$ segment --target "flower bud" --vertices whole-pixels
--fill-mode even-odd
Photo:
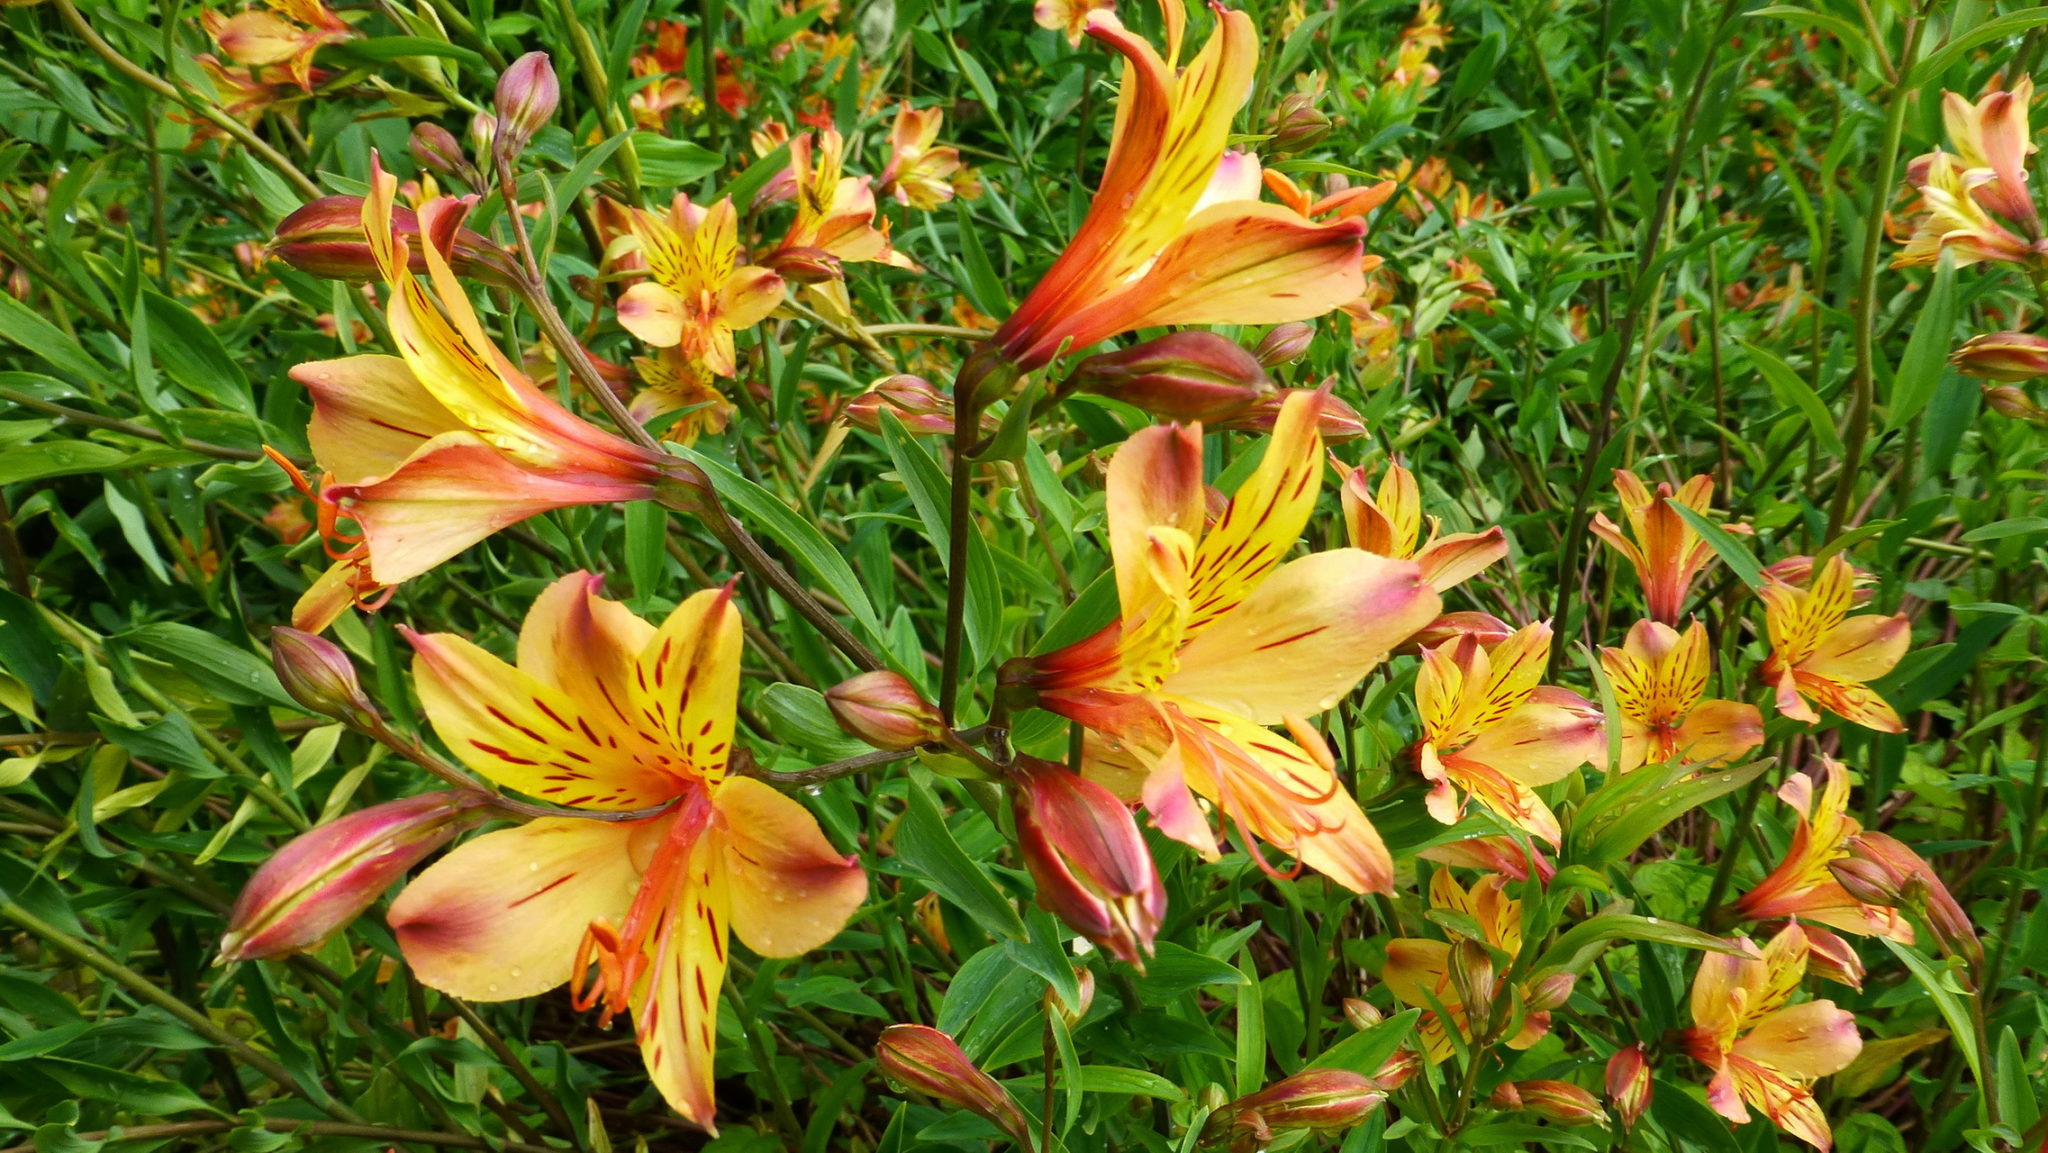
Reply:
[[[1448,960],[1448,971],[1451,984],[1465,1010],[1468,1020],[1481,1023],[1489,1019],[1497,991],[1496,969],[1490,952],[1480,941],[1462,940],[1451,947]]]
[[[800,284],[819,284],[838,280],[843,277],[842,263],[839,257],[820,247],[781,247],[763,259],[763,265],[790,282]]]
[[[1071,1029],[1087,1016],[1094,999],[1096,988],[1096,981],[1093,969],[1083,967],[1077,969],[1075,974],[1078,988],[1078,1006],[1069,1006],[1054,987],[1049,986],[1043,998],[1044,1007],[1059,1015],[1063,1023]]]
[[[1253,351],[1253,356],[1262,367],[1271,368],[1296,360],[1306,352],[1314,338],[1315,330],[1312,325],[1301,322],[1291,322],[1278,325],[1268,332]]]
[[[1528,1009],[1539,1012],[1545,1012],[1559,1008],[1567,1002],[1576,984],[1577,975],[1569,972],[1560,972],[1551,974],[1527,987],[1525,991]]]
[[[1347,1129],[1361,1122],[1384,1102],[1388,1094],[1369,1077],[1344,1069],[1310,1069],[1286,1078],[1232,1102],[1212,1116],[1211,1127],[1227,1126],[1230,1131],[1260,1147],[1270,1142],[1274,1130],[1297,1129],[1328,1131]]]
[[[924,1025],[896,1024],[884,1029],[876,1046],[877,1062],[882,1072],[896,1083],[986,1118],[1023,1147],[1032,1148],[1029,1124],[1021,1109],[1002,1086],[972,1063],[949,1035]]]
[[[1214,423],[1211,429],[1259,432],[1271,432],[1287,396],[1296,390],[1282,389],[1265,396],[1228,417]],[[1365,434],[1366,430],[1362,419],[1348,403],[1332,395],[1326,395],[1318,419],[1318,428],[1325,444],[1336,444],[1355,439]]]
[[[1837,878],[1855,895],[1844,875],[1845,871],[1877,895],[1892,895],[1890,900],[1865,902],[1910,909],[1924,920],[1944,952],[1977,961],[1982,959],[1981,944],[1969,917],[1925,860],[1903,843],[1881,832],[1863,831],[1848,839],[1849,858],[1829,863]],[[1861,864],[1855,869],[1838,868],[1851,860]]]
[[[1564,1125],[1605,1124],[1606,1115],[1597,1098],[1587,1090],[1566,1082],[1550,1080],[1530,1080],[1518,1082],[1502,1082],[1491,1095],[1491,1103],[1499,1108],[1523,1110]]]
[[[1347,1022],[1356,1030],[1365,1031],[1373,1028],[1384,1022],[1386,1016],[1380,1009],[1369,1002],[1358,998],[1345,998],[1342,1004],[1342,1012]]]
[[[1191,422],[1220,420],[1236,414],[1273,390],[1257,360],[1236,343],[1210,332],[1189,329],[1116,351],[1083,359],[1064,386],[1065,391],[1084,391],[1122,401],[1165,419]]]
[[[559,84],[546,52],[529,52],[512,63],[500,77],[495,94],[492,155],[505,160],[516,158],[538,132],[552,119],[560,100]]]
[[[339,646],[317,635],[284,626],[274,628],[271,635],[273,664],[281,685],[294,700],[308,711],[356,725],[373,722],[377,716],[374,706],[362,690],[351,660]]]
[[[2024,390],[2012,384],[1985,385],[1982,389],[1985,404],[1994,411],[2009,418],[2024,420],[2039,424],[2048,424],[2048,411],[2035,404]]]
[[[1020,756],[1011,775],[1013,809],[1020,849],[1037,887],[1038,903],[1098,946],[1142,971],[1165,913],[1166,894],[1154,862],[1128,806],[1107,789],[1051,762]]]
[[[473,190],[482,188],[484,182],[479,172],[454,135],[438,124],[423,122],[415,126],[409,141],[409,150],[414,160],[421,168],[454,178]]]
[[[1427,860],[1505,875],[1516,881],[1528,881],[1533,866],[1534,874],[1546,884],[1555,876],[1556,866],[1528,840],[1501,835],[1464,838],[1426,849],[1417,854]],[[1433,647],[1452,637],[1448,636],[1424,642],[1422,647]],[[1482,613],[1459,613],[1452,616],[1487,617]]]
[[[952,400],[923,378],[907,374],[896,374],[878,381],[866,392],[847,403],[843,414],[850,424],[872,433],[879,433],[882,428],[880,414],[885,409],[894,414],[913,435],[949,435],[954,429],[954,409]]]
[[[1271,137],[1267,142],[1268,150],[1276,154],[1285,155],[1304,151],[1321,142],[1330,133],[1331,120],[1316,107],[1316,97],[1310,93],[1294,92],[1284,96],[1270,118]]]
[[[382,275],[367,241],[362,224],[363,197],[331,196],[312,201],[286,216],[277,226],[270,253],[301,271],[323,278],[350,281],[372,281]],[[461,225],[461,213],[440,214],[442,233],[427,239],[448,257],[452,269],[458,276],[472,276],[492,285],[511,287],[520,277],[509,257],[480,234]],[[409,242],[409,269],[419,274],[427,272],[417,214],[407,207],[392,207],[392,230]]]
[[[945,725],[937,710],[923,699],[909,679],[890,670],[877,670],[856,675],[832,687],[824,695],[834,718],[847,733],[881,750],[908,750],[940,739]]]
[[[1396,1050],[1373,1074],[1372,1080],[1389,1093],[1397,1091],[1409,1081],[1422,1067],[1422,1054],[1415,1049],[1404,1046]]]
[[[1605,1071],[1605,1087],[1608,1098],[1625,1127],[1631,1128],[1637,1124],[1651,1102],[1653,1091],[1651,1072],[1644,1047],[1638,1042],[1618,1050],[1608,1061]]]
[[[222,962],[272,958],[311,949],[355,919],[407,870],[464,830],[489,819],[493,798],[481,791],[445,790],[383,803],[322,824],[290,841],[261,867],[240,894],[231,911],[218,956]]]
[[[1860,990],[1867,971],[1854,947],[1840,935],[1814,925],[1806,925],[1805,930],[1809,948],[1808,959],[1808,971],[1815,976]]]
[[[2024,381],[2048,375],[2048,338],[2024,333],[2007,331],[1976,336],[1963,343],[1951,357],[1952,364],[1964,375],[2003,382]]]

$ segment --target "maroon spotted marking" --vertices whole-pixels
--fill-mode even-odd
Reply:
[[[501,748],[472,739],[468,742],[481,751],[511,764],[526,766],[536,766],[541,763],[535,760],[518,757]]]

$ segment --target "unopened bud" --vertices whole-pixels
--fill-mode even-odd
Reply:
[[[1384,1022],[1386,1016],[1380,1009],[1369,1002],[1358,998],[1345,998],[1342,1004],[1343,1015],[1348,1023],[1356,1030],[1363,1031],[1369,1030]]]
[[[382,274],[366,238],[362,221],[363,197],[331,196],[312,201],[286,216],[277,226],[270,253],[301,271],[323,278],[348,281],[378,280]],[[461,225],[461,212],[443,212],[436,217],[437,235],[422,239],[418,216],[411,208],[392,206],[392,231],[408,241],[410,270],[419,274],[428,271],[420,244],[434,243],[458,276],[472,276],[488,284],[507,288],[516,283],[520,275],[508,256],[480,234]]]
[[[273,665],[282,686],[291,698],[310,712],[357,725],[375,720],[375,708],[362,689],[352,661],[338,645],[317,635],[281,625],[271,632]]]
[[[1318,419],[1318,430],[1326,444],[1342,443],[1362,436],[1367,432],[1362,418],[1348,403],[1332,395],[1326,395]],[[1214,423],[1212,429],[1258,432],[1271,432],[1288,395],[1298,390],[1282,389],[1254,402],[1228,418]]]
[[[1894,907],[1901,903],[1897,879],[1878,863],[1849,857],[1828,862],[1828,868],[1836,880],[1853,899],[1865,904],[1882,907]]]
[[[1422,1067],[1422,1055],[1415,1048],[1401,1047],[1387,1058],[1373,1075],[1372,1080],[1389,1093],[1397,1091],[1409,1081]]]
[[[1084,391],[1118,400],[1170,421],[1207,422],[1233,417],[1273,391],[1258,360],[1234,342],[1208,331],[1186,330],[1083,360],[1063,387],[1069,391]]]
[[[1276,1130],[1299,1129],[1326,1131],[1344,1130],[1360,1123],[1384,1102],[1388,1094],[1369,1077],[1344,1069],[1312,1069],[1293,1075],[1232,1102],[1214,1115],[1211,1126],[1223,1126],[1259,1147],[1265,1145]]]
[[[2048,424],[2048,411],[2035,404],[2024,390],[2012,384],[1983,385],[1982,392],[1986,405],[1994,411],[2009,418],[2029,421],[2038,424]]]
[[[2048,338],[2025,333],[2006,331],[1976,336],[1963,343],[1951,357],[1951,362],[1963,375],[2002,382],[2024,381],[2048,375]]]
[[[1577,975],[1567,972],[1552,973],[1532,984],[1526,989],[1527,1006],[1534,1011],[1545,1012],[1559,1008],[1567,1002],[1576,984]]]
[[[1490,951],[1480,941],[1462,940],[1451,947],[1448,960],[1449,979],[1470,1021],[1483,1022],[1489,1019],[1497,990],[1496,968]]]
[[[559,84],[546,52],[529,52],[513,62],[500,77],[495,94],[492,154],[508,159],[515,158],[552,118],[560,100]]]
[[[1036,885],[1038,903],[1098,946],[1142,971],[1145,959],[1153,955],[1155,938],[1166,910],[1165,888],[1129,807],[1107,789],[1055,763],[1020,756],[1011,775],[1013,811],[1021,853]]]
[[[1812,975],[1860,990],[1866,973],[1865,967],[1854,947],[1840,935],[1814,925],[1807,925],[1804,930],[1808,943],[1808,970]]]
[[[827,704],[839,725],[851,735],[881,750],[908,750],[937,740],[944,734],[944,722],[938,712],[906,677],[886,669],[858,674],[832,687],[825,694]]]
[[[1591,1092],[1570,1083],[1551,1080],[1528,1080],[1517,1082],[1502,1082],[1493,1092],[1490,1102],[1498,1108],[1523,1110],[1564,1125],[1604,1124],[1606,1115],[1598,1100]]]
[[[1307,351],[1315,335],[1314,326],[1301,322],[1288,322],[1276,326],[1265,335],[1253,351],[1253,356],[1262,367],[1271,368],[1294,361]]]
[[[952,400],[923,378],[907,374],[896,374],[878,381],[866,392],[848,402],[843,412],[848,422],[868,432],[879,433],[882,428],[880,414],[885,410],[893,414],[914,435],[949,435],[954,429],[954,409]]]
[[[1829,864],[1839,881],[1846,874],[1877,894],[1894,894],[1891,900],[1865,902],[1906,908],[1921,916],[1945,953],[1977,961],[1982,959],[1982,945],[1967,914],[1925,860],[1909,846],[1886,834],[1867,830],[1849,838],[1849,857]],[[1849,869],[1836,869],[1853,861],[1861,864]],[[1856,893],[1844,879],[1844,889]],[[1873,877],[1883,877],[1881,882],[1872,883]]]
[[[840,280],[843,276],[842,262],[839,257],[824,249],[813,247],[784,247],[768,255],[761,263],[787,281],[800,284],[817,284]]]
[[[1096,988],[1096,981],[1093,969],[1082,967],[1075,972],[1078,988],[1076,1005],[1070,1006],[1054,987],[1049,986],[1043,999],[1044,1005],[1047,1009],[1059,1015],[1063,1023],[1071,1029],[1087,1016],[1094,999]]]
[[[1284,155],[1304,151],[1321,142],[1331,132],[1330,118],[1316,107],[1316,97],[1308,93],[1293,92],[1282,98],[1271,117],[1271,136],[1266,146],[1272,153]]]
[[[489,818],[493,799],[481,791],[447,790],[386,802],[320,825],[290,841],[262,866],[241,893],[231,910],[219,954],[221,962],[271,958],[311,949],[355,919],[411,867],[463,831]]]
[[[1608,1061],[1605,1071],[1605,1087],[1608,1098],[1625,1127],[1633,1128],[1650,1105],[1654,1089],[1650,1068],[1644,1047],[1638,1042],[1618,1050]]]
[[[884,1074],[901,1085],[974,1113],[991,1122],[1026,1149],[1031,1148],[1031,1131],[1022,1109],[1001,1085],[973,1064],[949,1035],[924,1025],[896,1024],[884,1029],[876,1047],[877,1063]]]
[[[438,124],[423,122],[415,126],[409,141],[409,152],[420,167],[458,180],[472,190],[481,189],[484,183],[476,167],[453,134]]]

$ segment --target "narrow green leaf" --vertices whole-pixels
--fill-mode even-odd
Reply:
[[[993,937],[1023,941],[1027,932],[1011,901],[999,892],[983,870],[970,858],[955,839],[928,786],[914,779],[910,784],[907,808],[897,835],[897,859],[917,873],[939,895],[962,910]]]
[[[1764,582],[1762,566],[1744,544],[1719,525],[1683,505],[1674,502],[1669,506],[1703,538],[1729,568],[1751,589],[1760,588]]]
[[[102,378],[107,371],[73,339],[59,328],[10,295],[0,292],[0,337],[19,345],[63,372],[86,379]]]
[[[1746,342],[1739,342],[1779,403],[1799,410],[1811,428],[1817,443],[1830,453],[1839,455],[1844,448],[1832,413],[1806,380],[1774,353]]]
[[[1900,360],[1887,403],[1885,427],[1889,430],[1900,428],[1926,408],[1941,381],[1953,343],[1957,313],[1955,265],[1952,253],[1944,251],[1938,264],[1926,298]]]
[[[201,629],[171,621],[141,626],[120,635],[119,639],[170,662],[205,687],[211,694],[230,704],[294,707],[294,701],[283,690],[270,663],[248,651]]]
[[[1896,955],[1929,994],[1951,1032],[1953,1041],[1963,1055],[1979,1088],[1987,1089],[1971,1011],[1963,1002],[1962,995],[1947,986],[1942,977],[1925,958],[1912,948],[1882,937],[1876,939]]]

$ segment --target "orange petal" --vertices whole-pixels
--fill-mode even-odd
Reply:
[[[578,571],[549,585],[534,601],[523,621],[518,642],[517,667],[533,678],[566,694],[583,715],[602,717],[621,729],[631,730],[645,723],[630,711],[630,692],[636,659],[654,635],[656,629],[623,605],[601,596],[603,577]]]
[[[1522,704],[1457,751],[1461,760],[1481,762],[1526,785],[1544,785],[1563,778],[1605,752],[1603,719],[1595,706],[1571,690],[1541,685]]]
[[[1777,1069],[1731,1054],[1725,1068],[1736,1090],[1744,1100],[1763,1111],[1780,1129],[1824,1152],[1831,1148],[1832,1135],[1824,1114],[1815,1101],[1810,1089],[1790,1079]]]
[[[1561,845],[1561,828],[1553,812],[1526,784],[1485,763],[1467,760],[1462,753],[1441,759],[1449,781],[1462,788],[1502,820],[1556,847]]]
[[[1676,734],[1677,753],[1686,761],[1703,764],[1719,763],[1737,757],[1761,744],[1764,734],[1761,714],[1755,706],[1726,700],[1708,700],[1700,703],[1688,716]]]
[[[1757,1022],[1748,1033],[1735,1043],[1734,1053],[1774,1067],[1799,1078],[1810,1080],[1839,1072],[1855,1059],[1863,1046],[1853,1015],[1828,1000],[1816,1000],[1777,1010]]]
[[[785,288],[783,279],[771,270],[754,266],[737,268],[726,281],[722,293],[722,320],[734,330],[749,328],[763,321],[782,304]]]
[[[695,841],[678,889],[664,905],[650,960],[649,976],[633,998],[635,1028],[649,1076],[668,1104],[687,1120],[715,1135],[714,1067],[719,996],[727,965],[729,898],[726,874],[713,836],[701,836]]]
[[[393,903],[388,919],[409,965],[426,985],[466,999],[497,1001],[539,995],[567,981],[579,942],[592,919],[620,919],[631,902],[639,876],[632,849],[650,823],[625,825],[570,818],[549,818],[483,835],[463,844],[423,872]]]
[[[1831,680],[1849,682],[1865,682],[1879,678],[1892,670],[1902,658],[1910,643],[1911,624],[1903,613],[1892,617],[1865,615],[1848,618],[1822,638],[1817,648],[1800,666],[1800,671]]]
[[[1179,668],[1168,677],[1161,689],[1267,725],[1280,723],[1287,715],[1311,716],[1330,709],[1396,646],[1436,616],[1441,602],[1413,562],[1392,560],[1356,549],[1337,549],[1290,561],[1259,583],[1246,598],[1186,644],[1179,653]]]
[[[733,903],[731,928],[754,952],[771,957],[795,956],[823,945],[841,930],[867,897],[867,880],[857,857],[837,853],[804,805],[751,778],[733,777],[722,783],[713,794],[717,835]]]
[[[1108,532],[1123,618],[1128,626],[1151,609],[1152,592],[1142,574],[1152,528],[1164,526],[1183,532],[1191,542],[1202,534],[1205,500],[1202,473],[1203,450],[1200,429],[1168,425],[1147,427],[1132,435],[1111,457],[1106,478]]]
[[[1503,530],[1497,526],[1482,533],[1458,533],[1437,539],[1419,553],[1415,558],[1422,567],[1425,579],[1439,592],[1447,591],[1476,575],[1508,555],[1509,549]]]
[[[1826,680],[1801,672],[1793,674],[1802,693],[1848,721],[1879,732],[1898,733],[1905,731],[1902,720],[1894,708],[1875,690],[1863,684]]]
[[[432,437],[466,427],[422,386],[404,360],[393,356],[366,355],[298,364],[288,374],[310,391],[315,408],[307,433],[317,461],[336,481],[346,484],[362,483],[391,473]]]

